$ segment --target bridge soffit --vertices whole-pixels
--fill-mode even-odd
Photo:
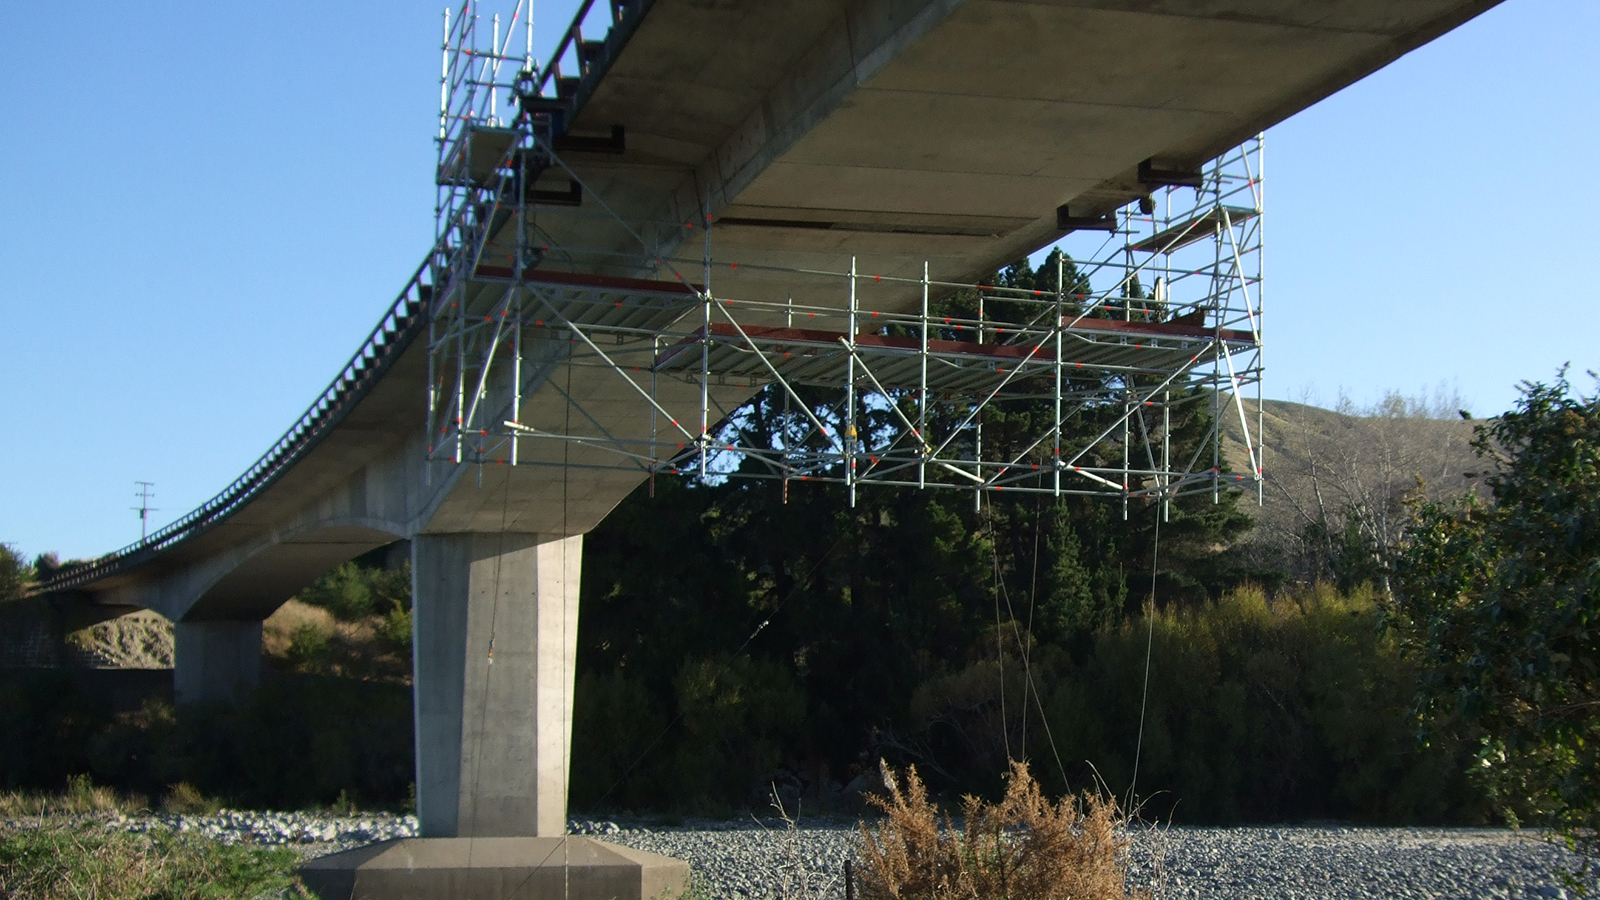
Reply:
[[[732,132],[679,185],[665,205],[651,214],[651,221],[676,222],[698,219],[710,199],[710,214],[717,215],[776,160],[844,102],[866,80],[943,21],[960,4],[960,0],[867,0],[847,7]],[[675,243],[683,237],[681,229],[664,230],[667,242]],[[672,249],[664,244],[661,253]]]
[[[307,523],[193,565],[179,567],[162,578],[140,587],[135,605],[152,609],[174,621],[262,620],[305,587],[335,567],[366,552],[407,537],[395,524],[369,520],[331,520],[317,523]]]
[[[644,218],[659,225],[657,254],[669,254],[687,237],[684,230],[671,224],[698,220],[705,210],[719,216],[781,158],[902,53],[946,22],[958,8],[975,4],[958,0],[866,0],[848,6],[722,142],[681,178],[671,195]],[[1303,44],[1317,34],[1336,45],[1296,77],[1306,82],[1273,99],[1248,100],[1248,115],[1217,109],[1205,114],[1216,120],[1181,146],[1150,146],[1151,154],[1179,154],[1161,160],[1178,169],[1196,165],[1354,81],[1499,2],[1495,0],[1413,0],[1400,12],[1384,11],[1385,4],[1343,4],[1337,22],[1306,21],[1313,14],[1289,3],[1282,15],[1233,16],[1179,1],[1142,11],[1161,19],[1208,19],[1218,28],[1239,26],[1248,19],[1254,32],[1275,29],[1296,35],[1291,43]],[[1062,185],[1089,212],[1102,215],[1146,193],[1131,159],[1110,168],[1102,164],[1087,183]],[[1028,244],[1022,252],[1057,235],[1047,209],[1038,217],[1010,223],[1003,230],[1013,234],[1003,254],[1017,251],[1011,244]],[[1084,2],[1061,5],[1126,13],[1118,4]]]

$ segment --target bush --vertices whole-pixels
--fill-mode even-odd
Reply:
[[[693,806],[712,809],[723,803],[755,805],[769,792],[768,781],[784,759],[784,750],[800,736],[805,718],[805,694],[782,666],[741,656],[735,659],[702,659],[685,661],[673,683],[686,741],[679,745],[675,769],[677,797]]]
[[[1002,801],[991,804],[969,795],[963,799],[963,828],[959,828],[930,801],[914,767],[908,770],[903,783],[887,765],[880,766],[888,796],[870,799],[888,817],[876,827],[861,825],[861,896],[866,900],[1001,900],[1105,900],[1150,896],[1148,891],[1130,891],[1127,885],[1129,839],[1116,802],[1091,793],[1050,802],[1030,774],[1026,763],[1013,762]]]
[[[178,814],[209,814],[217,812],[221,807],[220,802],[213,798],[208,798],[192,785],[187,782],[179,782],[171,787],[161,804],[163,811]]]
[[[1419,674],[1381,629],[1380,614],[1369,592],[1346,595],[1322,587],[1270,603],[1259,590],[1239,590],[1196,610],[1157,612],[1152,637],[1149,619],[1131,621],[1097,641],[1092,655],[1076,668],[1052,704],[1052,726],[1068,759],[1088,759],[1117,790],[1134,782],[1133,759],[1139,751],[1138,789],[1155,800],[1150,812],[1193,822],[1278,821],[1328,817],[1377,822],[1477,822],[1487,815],[1482,795],[1466,781],[1467,748],[1443,726],[1435,746],[1419,748],[1409,702]],[[1147,640],[1153,638],[1142,751],[1135,747]],[[1096,726],[1083,728],[1083,719],[1098,719]],[[1105,735],[1087,742],[1080,736]]]
[[[310,586],[299,592],[298,598],[303,602],[329,610],[336,618],[347,621],[354,621],[374,613],[373,592],[364,571],[352,562],[342,564]]]
[[[411,604],[410,569],[408,563],[391,570],[363,565],[356,560],[342,564],[299,593],[297,598],[302,602],[326,609],[341,621],[353,622],[374,616],[385,616],[394,607],[409,611]]]
[[[46,789],[59,789],[69,776],[90,771],[86,749],[94,735],[111,724],[112,711],[103,698],[84,689],[72,672],[61,670],[11,670],[0,684],[0,773],[0,787]]]
[[[1483,792],[1466,777],[1472,745],[1447,718],[1436,719],[1432,745],[1419,746],[1410,699],[1418,683],[1417,669],[1382,628],[1381,614],[1369,589],[1346,595],[1324,586],[1270,600],[1261,591],[1247,587],[1195,608],[1169,608],[1104,631],[1076,658],[1048,645],[1031,651],[1032,686],[1026,677],[1019,648],[1009,646],[1002,665],[991,657],[924,682],[913,695],[906,729],[880,734],[879,751],[902,763],[916,762],[936,789],[957,792],[989,788],[984,774],[1003,764],[1005,754],[1052,762],[1038,774],[1051,791],[1102,781],[1120,794],[1135,785],[1134,758],[1140,756],[1136,786],[1146,815],[1201,825],[1331,818],[1382,823],[1481,823],[1491,815]],[[1148,702],[1142,694],[1147,640],[1151,655]],[[1142,748],[1139,742],[1141,704],[1145,706]]]
[[[166,796],[171,807],[202,809],[223,803],[258,808],[296,809],[333,803],[342,795],[368,805],[398,807],[405,803],[414,777],[410,695],[405,686],[310,676],[279,676],[266,681],[235,708],[220,704],[176,707],[162,697],[149,698],[139,710],[109,718],[87,736],[82,768],[101,782],[152,796]]]
[[[326,663],[333,632],[313,622],[306,622],[297,626],[291,634],[289,646],[285,652],[284,659],[294,671],[305,673],[318,671]]]
[[[1452,504],[1419,502],[1413,510],[1412,530],[1396,561],[1399,588],[1394,603],[1395,623],[1424,671],[1418,704],[1431,715],[1458,715],[1480,730],[1474,771],[1508,813],[1554,829],[1592,858],[1600,853],[1600,648],[1595,629],[1600,619],[1600,395],[1574,395],[1563,370],[1553,385],[1525,384],[1517,408],[1476,429],[1473,447],[1486,469],[1483,482],[1493,496],[1490,504],[1471,494]]]
[[[666,704],[650,694],[643,684],[618,672],[606,675],[585,674],[577,679],[573,713],[573,743],[570,796],[573,808],[594,808],[609,804],[610,808],[655,806],[671,801],[672,787],[666,781],[661,762],[668,755],[653,753],[664,738],[669,723]]]

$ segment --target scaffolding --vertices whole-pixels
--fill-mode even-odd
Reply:
[[[438,142],[438,227],[429,331],[428,460],[438,464],[581,466],[706,479],[761,478],[845,485],[852,503],[862,485],[894,485],[992,492],[1107,495],[1129,500],[1261,487],[1260,433],[1262,353],[1262,138],[1257,136],[1194,172],[1139,167],[1146,195],[1115,212],[1083,217],[1057,210],[1062,233],[1105,231],[1100,248],[1075,262],[1055,253],[1031,284],[968,283],[900,277],[870,272],[801,270],[742,264],[804,288],[782,297],[738,294],[740,260],[717,257],[709,211],[683,228],[701,240],[700,257],[664,255],[643,237],[648,223],[615,222],[636,242],[637,252],[561,246],[559,266],[536,217],[565,206],[612,210],[562,159],[564,140],[603,150],[563,134],[574,98],[617,46],[613,37],[585,41],[582,29],[598,15],[587,2],[543,72],[533,59],[531,27],[520,4],[503,30],[494,18],[488,49],[477,47],[478,14],[471,0],[445,26]],[[1204,406],[1210,431],[1188,458],[1174,459],[1173,431]],[[1246,467],[1228,470],[1222,453],[1224,417],[1237,417]],[[608,24],[625,28],[640,15],[639,3],[612,2]],[[525,41],[521,57],[509,52],[520,21]],[[561,60],[576,58],[579,75],[562,75]]]

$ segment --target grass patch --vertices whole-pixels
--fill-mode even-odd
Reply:
[[[963,797],[963,827],[959,828],[931,802],[914,768],[908,770],[903,781],[886,764],[881,767],[888,796],[868,798],[887,818],[875,828],[862,824],[860,895],[867,900],[1146,900],[1151,893],[1127,885],[1129,840],[1126,821],[1115,802],[1090,793],[1053,802],[1045,797],[1024,763],[1012,762],[1004,797],[996,804],[971,796]]]
[[[56,815],[87,815],[101,813],[128,813],[142,811],[148,807],[148,801],[140,795],[122,795],[107,787],[95,785],[87,775],[70,776],[65,792],[44,792],[12,791],[0,792],[0,817],[34,817]]]
[[[0,896],[49,900],[92,898],[99,900],[281,900],[311,897],[292,872],[300,857],[292,850],[230,846],[196,836],[162,829],[138,834],[107,829],[97,824],[71,824],[56,822],[39,827],[0,832]]]
[[[170,786],[168,791],[161,804],[163,811],[176,814],[205,815],[214,814],[222,808],[222,803],[218,798],[208,797],[188,782],[180,782]]]

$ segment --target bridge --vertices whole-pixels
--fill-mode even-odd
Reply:
[[[586,1],[553,54],[537,61],[524,8],[491,22],[470,2],[445,16],[441,81],[437,241],[363,344],[313,404],[252,467],[205,505],[129,548],[53,576],[41,590],[106,616],[148,607],[176,622],[176,690],[180,702],[228,700],[258,680],[262,619],[336,564],[397,540],[410,540],[413,567],[419,817],[425,837],[551,839],[564,833],[582,537],[637,486],[660,474],[842,482],[851,494],[883,484],[985,492],[1103,493],[1114,502],[1260,486],[1260,461],[1226,472],[1219,458],[1169,459],[1169,418],[1200,402],[1250,428],[1244,393],[1261,380],[1260,132],[1491,7],[1499,0],[842,0]],[[1074,232],[1103,232],[1109,249],[1075,282],[1023,293],[979,282],[996,269]],[[984,443],[982,409],[1005,402],[1043,404],[1046,426],[1018,441]],[[761,390],[785,409],[779,442],[741,444],[737,410]],[[868,409],[896,417],[893,435],[873,436],[858,418]],[[928,411],[955,398],[965,413],[945,422]],[[648,860],[630,892],[654,885]]]

